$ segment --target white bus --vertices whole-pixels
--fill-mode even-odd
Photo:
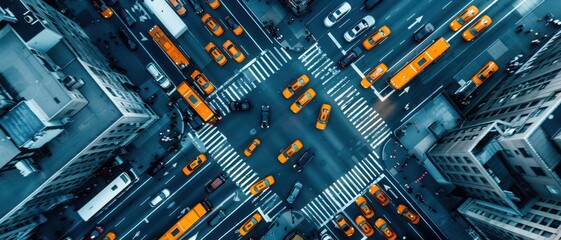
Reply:
[[[177,38],[183,34],[187,30],[187,26],[166,1],[167,0],[143,0],[144,4],[159,20],[162,24],[171,34],[173,37]]]
[[[116,178],[101,191],[87,203],[81,208],[77,211],[78,215],[85,221],[87,221],[95,215],[104,207],[112,201],[121,193],[126,189],[134,182],[138,180],[138,176],[134,172],[132,168],[131,169],[118,175]]]

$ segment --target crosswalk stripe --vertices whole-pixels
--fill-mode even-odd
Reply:
[[[220,151],[215,154],[214,153],[214,158],[218,161],[222,160],[223,153],[224,154],[230,149],[228,148],[224,147],[226,148],[224,148]]]
[[[219,142],[211,144],[207,147],[207,151],[210,153],[213,153],[215,149],[216,150],[219,146],[220,148],[224,142],[226,142],[225,138],[218,138],[217,141]]]
[[[353,171],[355,168],[353,167],[352,169],[345,174],[349,182],[343,181],[346,184],[350,186],[348,188],[350,192],[351,190],[351,196],[353,195],[355,191],[359,190],[361,183],[358,179],[354,179],[356,178],[353,173]],[[343,178],[344,180],[344,177]]]
[[[228,148],[223,148],[225,149],[220,152],[220,155],[218,155],[214,158],[219,159],[219,161],[220,163],[226,160],[228,156],[232,154],[233,150],[234,149],[230,148],[226,147]]]
[[[201,138],[201,139],[205,145],[209,145],[207,144],[212,140],[216,138],[216,136],[218,136],[221,134],[218,132],[213,132],[212,136],[211,134],[210,134],[205,137]]]
[[[315,202],[314,201],[310,202],[312,205],[317,211],[313,211],[319,215],[321,215],[321,218],[327,219],[330,216],[324,215],[326,214],[322,212],[320,208],[319,210],[319,207],[317,207]]]
[[[378,161],[374,160],[372,161],[365,161],[365,164],[368,165],[369,169],[370,169],[377,172],[378,174],[379,175],[380,175],[380,171],[379,173],[378,170],[373,163]]]
[[[259,65],[259,68],[261,68],[267,77],[267,78],[271,76],[270,75],[267,70],[266,67],[265,69],[261,63],[261,61],[256,61],[257,65]],[[272,68],[271,70],[269,66],[269,70],[273,71],[272,70]],[[261,76],[261,71],[259,71],[259,72]],[[257,70],[257,66],[254,65],[256,68]],[[266,79],[265,77],[262,78]]]
[[[208,148],[213,147],[214,143],[216,143],[216,142],[221,140],[223,137],[220,133],[220,136],[214,139],[211,140],[213,141],[208,141],[210,142],[206,145]]]
[[[198,138],[202,140],[203,135],[205,135],[214,128],[207,124],[205,124],[202,129],[195,133]]]
[[[357,90],[351,87],[348,87],[346,90],[337,97],[334,100],[339,103],[339,99],[340,99],[345,96],[348,92],[352,90],[356,91]]]
[[[325,71],[326,68],[325,65],[328,65],[333,63],[331,59],[327,58],[326,58],[324,62],[316,69],[313,72],[312,70],[312,75],[317,78],[318,75],[324,71]]]
[[[259,69],[260,69],[258,65],[257,67],[257,64],[253,64],[249,69],[251,69],[257,73],[257,75],[258,73],[260,77],[264,82],[267,79],[261,72]],[[257,63],[259,62],[257,61],[256,61]]]
[[[237,161],[233,167],[232,165],[232,168],[237,170],[233,171],[233,175],[237,174],[238,173],[242,173],[240,172],[244,170],[245,169],[250,167],[244,162],[242,161]]]
[[[223,166],[224,169],[230,168],[230,165],[235,162],[236,162],[236,161],[238,157],[237,155],[234,155],[232,156],[226,160]]]
[[[367,161],[364,160],[362,161],[360,161],[358,165],[363,171],[368,173],[369,178],[372,178],[377,175],[372,169],[368,168],[365,162]],[[369,179],[370,182],[373,179]]]
[[[229,90],[230,90],[228,87],[226,90],[225,88],[223,92],[226,93],[228,100],[228,102],[235,101],[235,99],[232,95]]]
[[[249,188],[251,184],[255,182],[259,179],[256,173],[252,171],[252,172],[251,176],[248,177],[244,180],[240,182],[239,186],[242,188]]]
[[[329,202],[324,200],[322,196],[321,198],[321,194],[318,199],[319,201],[320,199],[323,203],[322,205],[326,206],[329,211],[330,209],[330,212],[335,212],[337,210],[333,204]]]
[[[375,112],[370,109],[367,110],[369,111],[367,111],[361,115],[359,115],[357,119],[352,121],[351,123],[354,125],[357,130],[357,131],[361,132],[363,127],[366,126],[374,121],[374,119],[376,119],[378,115],[378,113],[373,113]]]
[[[333,97],[335,96],[335,94],[344,89],[345,89],[344,87],[346,86],[348,81],[344,81],[348,78],[345,76],[344,78],[335,85],[334,90],[330,95]],[[339,85],[339,84],[343,84],[340,86]],[[337,87],[338,85],[339,87]],[[329,94],[329,91],[328,92]]]
[[[272,60],[267,54],[263,55],[265,56],[268,61],[268,62],[270,62],[273,67],[275,70],[276,71],[280,70],[279,69]],[[268,66],[267,61],[263,61],[267,64]]]
[[[350,192],[349,192],[348,188],[343,185],[345,185],[349,186],[349,189],[353,189],[350,186],[353,184],[349,184],[348,181],[351,182],[353,181],[349,179],[347,173],[340,178],[341,179],[340,183],[339,180],[335,185],[339,184],[343,190],[348,194],[344,196],[349,196],[349,198],[352,198],[353,194]],[[342,201],[345,202],[346,202],[346,200]],[[347,178],[347,179],[344,178],[348,177]]]
[[[314,51],[320,47],[316,46],[319,44],[316,42],[299,56],[298,57],[299,60],[301,60],[307,56],[308,56],[311,51]]]
[[[290,61],[292,58],[286,51],[284,48],[281,48],[281,51],[285,53],[286,57],[289,58]],[[274,49],[278,51],[276,47]]]
[[[360,116],[362,113],[363,112],[367,110],[368,108],[363,105],[367,105],[366,102],[367,101],[355,101],[351,106],[344,111],[342,112],[347,116],[348,116],[350,121],[356,117],[356,116]],[[355,113],[356,111],[358,111],[360,112],[355,115]],[[358,104],[360,105],[356,107],[354,106]]]
[[[261,80],[260,79],[254,72],[251,68],[247,68],[247,70],[251,73],[249,74],[253,75],[253,76],[260,84]]]
[[[267,69],[269,69],[272,75],[273,74],[275,73],[275,69],[274,69],[270,66],[268,61],[265,60],[267,59],[263,57],[259,58],[261,59],[264,65],[266,65]],[[260,60],[259,63],[261,62]]]
[[[233,169],[232,171],[236,170],[238,166],[239,165],[243,163],[242,161],[236,161],[240,158],[239,157],[238,155],[235,155],[235,160],[232,161],[231,166],[230,164],[227,166],[225,167]]]
[[[313,68],[325,58],[327,58],[327,54],[325,53],[323,53],[319,59],[313,61],[313,63],[309,66],[307,66],[307,69],[310,70]]]
[[[227,113],[231,112],[230,111],[228,105],[221,99],[223,98],[217,98],[218,100],[225,109],[227,109]]]
[[[243,81],[243,84],[247,87],[248,91],[248,93],[253,90],[253,88],[257,87],[255,86],[253,86],[253,87],[249,85],[246,81]]]
[[[381,118],[377,118],[377,112],[374,116],[370,115],[371,113],[370,113],[367,120],[363,121],[364,125],[363,123],[361,127],[356,126],[359,128],[357,129],[366,139],[366,134],[369,129],[375,126],[382,120]],[[373,119],[377,119],[375,122],[372,122]],[[367,127],[364,131],[362,130],[366,127]]]
[[[289,61],[287,60],[286,60],[282,53],[281,53],[275,46],[274,49],[278,54],[281,59],[282,57],[282,60],[286,63]]]
[[[340,186],[340,181],[338,181],[330,187],[337,189],[335,190],[338,190],[334,192],[340,193],[333,196],[335,198],[336,197],[340,199],[340,201],[334,201],[336,202],[338,207],[340,208],[341,206],[341,202],[345,202],[346,200],[341,195],[345,196],[347,195],[342,192],[345,191],[348,195],[348,191],[343,188],[341,184],[341,189]],[[341,177],[339,180],[342,179]],[[336,199],[332,199],[334,200]]]
[[[271,51],[271,56],[276,62],[279,66],[282,66],[283,64],[275,55],[274,53],[273,55]],[[278,67],[277,70],[279,70]]]
[[[311,221],[315,223],[320,222],[320,219],[317,218],[315,214],[313,214],[309,213],[307,209],[305,208],[301,209],[300,211],[310,219],[312,219],[315,221]]]
[[[366,176],[365,173],[362,172],[360,168],[359,168],[355,165],[354,169],[353,167],[354,174],[359,181],[361,185],[361,186],[366,185],[367,181],[368,178]],[[357,190],[359,190],[363,187],[361,187]],[[363,178],[364,176],[365,178]],[[364,179],[366,178],[366,180]]]
[[[387,124],[385,124],[382,120],[382,124],[379,124],[375,125],[376,127],[368,131],[365,130],[364,132],[365,138],[368,142],[369,141],[374,137],[384,130],[387,126]]]
[[[250,167],[246,164],[242,164],[240,168],[239,168],[231,174],[233,180],[236,181],[240,178],[246,175],[247,174],[244,174],[249,168],[251,172],[251,170]],[[240,171],[238,175],[237,171]]]
[[[376,147],[388,138],[391,134],[391,133],[389,130],[384,136],[379,138],[379,140],[375,142],[370,145],[374,144],[374,148]]]
[[[300,61],[305,64],[303,65],[306,67],[307,67],[309,63],[313,62],[312,60],[316,58],[316,57],[321,55],[322,51],[320,48],[315,48],[312,52],[303,59]]]
[[[334,191],[336,193],[342,193],[342,191],[335,185],[337,184],[332,184],[330,187],[323,191],[323,194],[326,198],[326,200],[338,208],[341,208],[341,200],[345,201],[339,196],[341,194],[334,195]]]

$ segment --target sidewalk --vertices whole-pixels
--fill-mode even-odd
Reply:
[[[265,27],[266,24],[272,23],[274,27],[279,29],[279,35],[283,37],[277,41],[276,39],[270,35],[272,40],[276,42],[287,50],[298,52],[304,51],[314,44],[315,40],[306,27],[301,18],[298,18],[291,13],[280,1],[274,0],[243,0],[239,2],[250,10],[253,14],[259,20],[264,31],[268,33],[268,31]]]
[[[447,130],[453,129],[462,117],[457,110],[444,95],[438,94],[424,103],[420,109],[415,109],[411,116],[394,133],[395,137],[388,140],[383,147],[382,156],[386,169],[416,201],[422,216],[428,216],[433,223],[450,239],[471,239],[466,230],[470,228],[465,221],[459,217],[454,211],[464,198],[453,196],[454,186],[448,184],[424,154],[433,146],[439,136]]]
[[[315,228],[305,217],[303,214],[298,211],[288,209],[288,210],[281,214],[279,216],[270,226],[269,230],[266,234],[259,239],[264,240],[274,240],[283,239],[288,234],[292,232],[297,232],[305,238],[308,239],[316,239],[319,237],[316,233]]]

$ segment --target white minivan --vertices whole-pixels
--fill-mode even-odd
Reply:
[[[171,94],[175,88],[175,87],[169,78],[165,75],[161,69],[157,67],[154,63],[149,63],[146,67],[147,71],[156,82],[167,94]]]
[[[151,207],[155,207],[156,206],[160,203],[166,199],[170,196],[170,191],[167,189],[163,189],[163,190],[151,200],[149,204]]]

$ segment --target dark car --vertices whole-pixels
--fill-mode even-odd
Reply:
[[[293,166],[293,170],[297,172],[301,172],[304,167],[314,158],[315,154],[312,150],[308,148],[295,162],[295,163]]]
[[[118,8],[117,11],[118,14],[123,20],[128,27],[132,27],[136,21],[131,15],[131,14],[126,11],[126,9],[122,8]]]
[[[288,197],[287,196],[287,201],[289,204],[293,204],[295,200],[298,196],[303,185],[298,181],[297,180],[293,187]]]
[[[269,128],[270,118],[270,109],[269,105],[262,105],[261,108],[261,128]]]
[[[416,31],[414,35],[413,40],[417,42],[420,42],[427,38],[435,29],[433,25],[430,23],[425,23],[421,28]]]
[[[225,212],[223,210],[219,210],[219,211],[216,215],[216,216],[211,219],[208,223],[209,225],[213,227],[217,226],[220,222],[224,220],[226,216]]]
[[[155,176],[157,174],[164,168],[165,164],[165,162],[161,160],[156,160],[158,161],[153,162],[151,166],[148,170],[148,174],[151,176]]]
[[[378,4],[381,0],[365,0],[364,5],[366,9],[370,9],[374,8],[374,6]]]
[[[222,173],[208,183],[206,184],[205,189],[208,193],[212,193],[213,192],[225,183],[227,180],[228,179],[224,173]]]
[[[344,56],[338,63],[340,67],[344,69],[345,68],[349,65],[355,61],[361,56],[363,52],[360,47],[355,47]]]
[[[245,100],[240,100],[242,101],[233,101],[229,103],[229,107],[231,111],[249,111],[250,109],[250,105],[249,101]]]
[[[85,240],[92,240],[100,236],[104,231],[104,227],[100,225],[98,225],[87,235],[82,239]]]
[[[120,38],[125,44],[129,50],[133,50],[137,49],[138,45],[137,44],[133,39],[132,35],[125,29],[124,28],[120,28],[118,32],[118,34]]]
[[[193,8],[193,10],[194,10],[196,14],[200,14],[203,13],[204,10],[199,0],[188,0],[188,1]]]

